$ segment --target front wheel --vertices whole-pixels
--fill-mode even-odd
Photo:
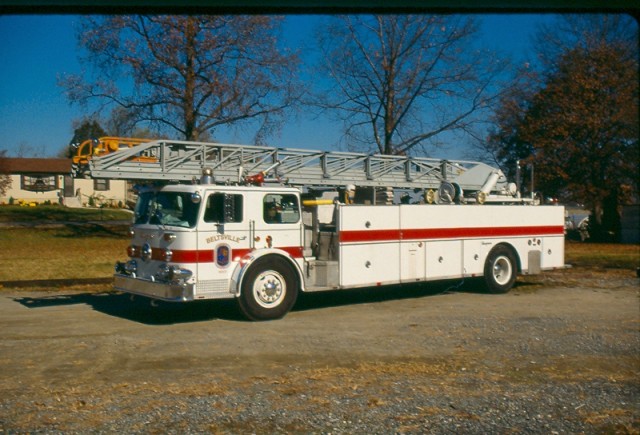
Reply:
[[[298,292],[296,275],[294,270],[284,259],[276,257],[263,257],[252,264],[242,282],[241,291],[238,301],[242,312],[249,320],[269,320],[281,318],[291,310],[297,298]]]
[[[491,250],[486,260],[484,268],[484,277],[487,289],[491,293],[507,293],[514,285],[517,275],[517,264],[512,250],[503,245],[499,245]]]

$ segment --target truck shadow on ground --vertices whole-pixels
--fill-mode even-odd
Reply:
[[[148,325],[163,325],[198,322],[216,320],[245,321],[238,308],[235,300],[231,299],[185,303],[153,302],[149,299],[116,292],[103,292],[99,293],[84,293],[60,294],[38,297],[15,297],[15,301],[30,309],[83,304],[89,306],[94,310],[108,315]],[[409,284],[349,290],[341,290],[313,293],[305,293],[300,295],[292,311],[296,312],[325,309],[342,306],[377,303],[382,303],[388,301],[437,296],[452,293],[484,293],[482,284],[475,280],[457,280],[432,283]]]
[[[14,298],[15,301],[29,308],[40,308],[84,304],[90,307],[97,312],[147,325],[162,325],[217,320],[215,319],[241,321],[243,318],[236,307],[235,300],[207,301],[199,301],[191,303],[175,303],[155,301],[142,297],[131,297],[131,295],[114,292],[103,292],[101,293],[85,293],[61,294],[39,297],[20,297]]]
[[[483,292],[481,284],[463,280],[453,280],[428,283],[421,283],[401,284],[346,290],[341,290],[313,293],[304,293],[300,295],[293,311],[301,311],[321,309],[342,306],[363,304],[380,303],[388,301],[429,297],[451,293],[479,293]]]

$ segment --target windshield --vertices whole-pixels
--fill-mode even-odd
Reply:
[[[140,194],[135,208],[135,224],[154,224],[176,226],[180,227],[191,228],[195,226],[199,208],[199,205],[192,202],[190,193],[182,192],[146,192]]]

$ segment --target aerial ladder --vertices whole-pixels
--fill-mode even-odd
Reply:
[[[277,182],[286,185],[301,187],[305,190],[340,189],[350,185],[371,190],[398,189],[420,194],[426,203],[531,203],[533,198],[522,198],[516,185],[508,182],[502,171],[481,162],[458,160],[444,160],[432,158],[315,150],[183,141],[146,139],[144,143],[122,146],[111,152],[93,155],[86,163],[90,176],[94,178],[121,179],[142,182],[193,182],[205,172],[209,173],[218,184],[260,184]]]

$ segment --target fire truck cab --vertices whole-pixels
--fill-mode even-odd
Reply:
[[[299,190],[285,187],[264,189],[259,187],[200,185],[169,185],[158,188],[146,188],[140,191],[133,226],[131,230],[132,242],[128,253],[131,258],[128,262],[116,264],[115,289],[169,301],[186,301],[241,297],[243,312],[251,318],[281,317],[294,305],[299,287],[303,286],[303,231]]]

